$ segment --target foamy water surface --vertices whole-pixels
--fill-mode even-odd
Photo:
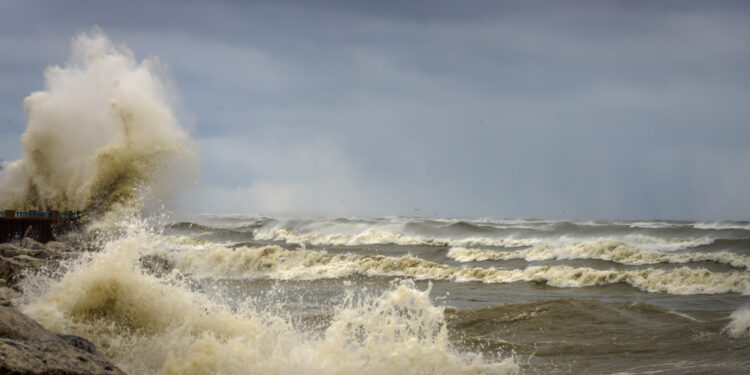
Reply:
[[[121,234],[103,242],[102,250],[72,265],[62,275],[29,277],[23,309],[50,329],[89,337],[122,368],[132,373],[509,373],[652,372],[681,373],[702,372],[743,373],[750,368],[747,316],[750,288],[748,265],[750,233],[738,228],[698,228],[690,223],[672,227],[597,222],[593,225],[566,222],[430,220],[415,218],[278,219],[269,217],[204,215],[186,221],[146,226],[138,221],[129,222]],[[167,260],[174,269],[156,274],[141,265],[142,256],[155,255]]]

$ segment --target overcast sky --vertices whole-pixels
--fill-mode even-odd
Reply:
[[[49,2],[4,0],[0,2],[0,158],[11,161],[22,156],[18,140],[25,127],[21,101],[30,93],[44,88],[42,72],[46,66],[66,63],[72,37],[97,25],[116,43],[126,43],[139,59],[157,55],[166,63],[181,97],[178,115],[199,146],[203,162],[201,186],[181,204],[190,211],[283,214],[378,215],[608,219],[750,219],[750,5],[746,2],[696,1],[652,2],[628,1],[555,2],[440,1],[158,2]]]

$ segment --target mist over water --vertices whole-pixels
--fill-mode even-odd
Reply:
[[[750,304],[750,226],[740,222],[703,223],[658,221],[602,222],[507,219],[457,219],[401,217],[279,218],[254,215],[192,215],[180,221],[142,214],[151,193],[168,199],[175,177],[195,167],[190,140],[175,119],[164,67],[155,58],[138,61],[125,46],[116,47],[98,30],[74,38],[71,61],[65,67],[51,67],[45,72],[46,90],[31,94],[23,104],[29,122],[22,138],[24,158],[7,164],[0,175],[0,203],[18,208],[80,209],[92,213],[90,225],[115,227],[89,244],[95,249],[53,271],[42,270],[23,280],[24,296],[15,304],[50,330],[86,337],[121,368],[132,374],[351,374],[662,373],[747,373],[750,369],[747,308]]]

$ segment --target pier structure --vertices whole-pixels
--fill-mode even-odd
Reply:
[[[15,239],[22,239],[25,235],[41,242],[47,242],[55,239],[55,235],[72,228],[81,217],[81,212],[61,211],[39,211],[33,210],[25,211],[5,210],[0,212],[0,243],[5,242],[9,242]]]

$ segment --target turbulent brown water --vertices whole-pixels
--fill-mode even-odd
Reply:
[[[138,221],[127,222],[121,235],[104,242],[104,249],[57,276],[29,278],[24,310],[50,329],[89,337],[123,368],[132,373],[502,373],[626,373],[630,374],[745,373],[750,369],[750,227],[749,223],[638,222],[584,222],[525,220],[477,220],[392,218],[285,219],[230,215],[201,215],[184,222],[146,225]],[[172,273],[156,277],[143,270],[138,259],[151,253],[166,258],[176,266]]]
[[[393,289],[402,280],[415,280],[415,290],[430,290],[431,304],[443,307],[450,346],[459,352],[481,353],[485,358],[512,358],[524,373],[748,373],[750,361],[750,224],[743,222],[708,223],[655,221],[643,222],[582,222],[531,220],[480,220],[395,218],[282,219],[261,217],[216,215],[194,217],[191,221],[169,225],[164,233],[165,248],[157,251],[172,260],[180,271],[201,279],[203,288],[223,290],[233,300],[252,298],[283,305],[282,311],[308,324],[318,324],[324,329],[342,301],[352,294],[376,297]]]
[[[24,280],[24,297],[15,303],[52,331],[85,336],[121,368],[131,374],[559,374],[678,374],[701,373],[746,374],[750,368],[750,222],[709,223],[661,221],[622,222],[474,219],[372,218],[276,218],[248,215],[198,215],[173,219],[137,215],[152,193],[168,198],[172,177],[192,168],[194,162],[188,139],[173,115],[166,84],[156,59],[138,62],[125,47],[115,48],[100,31],[74,38],[71,63],[46,70],[47,89],[30,95],[23,104],[29,121],[22,139],[23,159],[7,164],[0,174],[0,204],[29,208],[88,209],[91,248],[99,248],[53,272],[43,271]],[[149,254],[174,266],[167,272],[155,272],[142,261]]]

